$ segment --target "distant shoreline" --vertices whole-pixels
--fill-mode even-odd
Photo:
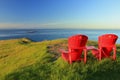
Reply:
[[[0,40],[4,40],[15,39],[26,37],[32,40],[37,42],[37,41],[52,40],[62,38],[67,38],[73,35],[78,34],[83,34],[88,36],[89,40],[93,40],[97,41],[98,40],[98,36],[101,36],[99,35],[110,33],[115,34],[119,36],[120,34],[120,30],[105,30],[95,29],[97,30],[93,29],[89,29],[91,30],[85,29],[11,29],[1,30],[0,28]],[[120,41],[118,38],[117,43],[120,43]]]
[[[62,30],[120,30],[120,29],[92,29],[88,28],[90,29],[78,28],[0,28],[0,30],[14,30],[12,29],[17,30],[37,30],[41,29],[42,30],[46,29],[47,30],[59,30],[57,29]]]

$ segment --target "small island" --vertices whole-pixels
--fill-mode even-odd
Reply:
[[[38,32],[34,30],[31,30],[27,31],[27,33],[34,33]]]

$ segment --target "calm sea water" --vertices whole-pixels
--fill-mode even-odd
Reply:
[[[17,38],[21,38],[26,37],[31,39],[32,40],[36,41],[49,40],[61,38],[68,38],[70,36],[77,34],[84,34],[88,36],[89,38],[89,40],[98,40],[98,36],[104,34],[108,33],[112,33],[117,34],[120,38],[120,30],[89,30],[73,29],[10,29],[4,30],[6,29],[0,29],[0,40],[13,39]],[[118,37],[117,43],[120,43],[120,41]]]

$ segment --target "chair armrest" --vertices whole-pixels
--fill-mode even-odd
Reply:
[[[86,46],[86,49],[89,50],[98,49],[93,46]]]
[[[63,49],[59,49],[60,52],[64,53],[68,53],[69,52]]]

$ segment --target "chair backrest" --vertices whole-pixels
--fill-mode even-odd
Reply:
[[[98,37],[99,41],[98,39],[99,47],[113,47],[115,44],[118,37],[117,35],[113,34],[106,34],[99,36],[99,39]]]
[[[87,42],[88,38],[86,35],[78,34],[79,35],[75,35],[68,38],[68,47],[71,49],[77,49],[82,47],[86,47],[85,46]]]

